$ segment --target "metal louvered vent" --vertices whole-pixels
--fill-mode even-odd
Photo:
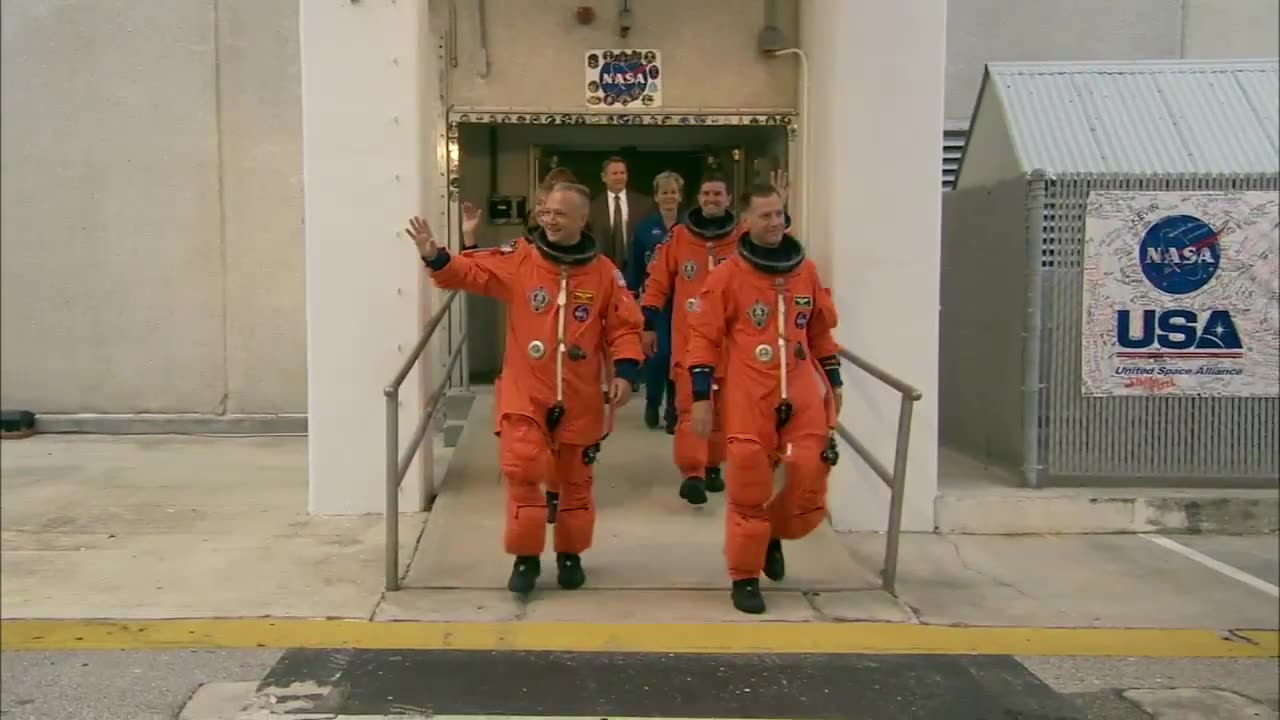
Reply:
[[[960,161],[968,136],[968,125],[965,121],[957,124],[949,123],[944,130],[942,144],[942,190],[947,191],[954,187]]]

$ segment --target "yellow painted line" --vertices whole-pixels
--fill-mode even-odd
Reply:
[[[263,618],[259,619],[186,619],[135,621],[93,620],[0,620],[0,650],[54,650],[183,648],[340,648],[433,650],[440,649],[652,653],[809,653],[1038,655],[1161,657],[1280,657],[1280,632],[1269,630],[1228,632],[1206,629],[963,627],[893,623],[763,623],[649,624],[389,622],[360,620]]]

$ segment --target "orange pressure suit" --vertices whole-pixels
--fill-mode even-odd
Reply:
[[[501,372],[494,379],[494,405],[493,420],[494,426],[493,431],[495,435],[500,435],[501,427]],[[530,237],[526,234],[510,241],[497,249],[501,252],[513,253],[522,251],[533,246]],[[494,249],[481,249],[476,247],[464,248],[462,254],[468,256],[472,256],[492,253]],[[558,491],[558,487],[549,488],[548,492]]]
[[[546,483],[545,498],[548,506],[547,523],[552,524],[556,522],[559,500],[560,483],[558,475],[553,474]],[[500,436],[502,423],[501,402],[501,372],[494,379],[493,434]],[[529,232],[510,241],[500,249],[509,252],[521,252],[533,247],[534,242]],[[605,401],[608,406],[608,386],[613,376],[611,363],[605,361]],[[614,415],[611,408],[604,422],[603,435],[607,436],[614,428]],[[462,250],[464,255],[493,252],[489,249],[483,250],[473,246]],[[596,443],[593,451],[598,452],[600,443]]]
[[[757,578],[762,570],[775,581],[784,575],[780,541],[803,538],[822,522],[826,513],[827,478],[836,458],[831,432],[835,422],[833,388],[840,386],[838,346],[831,333],[838,319],[830,293],[822,286],[816,267],[795,239],[785,234],[779,247],[765,248],[742,236],[737,255],[712,272],[691,316],[688,352],[690,382],[697,400],[709,398],[713,372],[723,369],[726,384],[718,402],[723,406],[728,472],[725,554],[737,606],[741,595],[754,595],[760,613],[764,609]],[[778,461],[785,467],[786,483],[778,494],[773,494],[773,470]]]
[[[514,592],[529,592],[540,571],[539,557],[545,546],[547,504],[541,488],[558,482],[560,495],[554,542],[562,587],[577,587],[583,582],[579,554],[591,547],[595,514],[592,495],[594,448],[604,435],[605,415],[600,388],[605,354],[613,359],[615,375],[630,381],[637,377],[642,354],[640,344],[641,314],[617,268],[599,252],[594,240],[586,234],[573,246],[553,245],[539,229],[529,244],[451,256],[442,249],[428,264],[437,286],[494,297],[507,306],[506,350],[503,358],[501,392],[495,399],[498,406],[500,462],[508,491],[504,543],[506,552],[517,557],[509,585]],[[566,583],[566,566],[580,579]]]
[[[691,310],[711,270],[734,255],[742,230],[731,211],[715,218],[707,218],[699,208],[692,208],[683,222],[673,227],[667,241],[659,245],[649,266],[641,300],[647,331],[656,328],[662,308],[670,301],[672,305],[671,330],[671,379],[675,382],[678,420],[674,441],[674,459],[683,479],[679,495],[692,504],[704,504],[707,499],[706,491],[719,492],[724,487],[719,468],[724,459],[725,443],[720,428],[722,415],[719,400],[714,403],[715,424],[710,438],[699,437],[692,429],[690,414],[693,399],[686,356]],[[719,385],[724,378],[719,363],[712,363],[717,368],[715,380]]]

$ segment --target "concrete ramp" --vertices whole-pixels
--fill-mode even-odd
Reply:
[[[619,413],[616,430],[604,444],[596,467],[595,492],[598,510],[594,546],[583,556],[590,589],[725,589],[729,583],[723,558],[725,494],[713,494],[708,504],[695,508],[677,497],[680,476],[672,461],[672,437],[643,425],[643,398],[636,397]],[[502,550],[504,495],[499,471],[497,438],[492,434],[492,393],[479,393],[448,468],[442,488],[405,580],[406,588],[447,588],[492,589],[505,588],[512,561]],[[771,590],[822,591],[879,588],[878,569],[857,565],[829,525],[825,524],[806,539],[785,544],[789,577]],[[544,559],[544,578],[553,557],[550,528]]]

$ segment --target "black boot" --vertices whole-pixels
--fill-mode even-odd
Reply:
[[[765,555],[764,570],[766,577],[775,582],[781,582],[785,576],[785,560],[780,539],[770,539]]]
[[[716,493],[722,492],[725,488],[725,485],[720,467],[707,467],[705,470],[705,487],[707,492]]]
[[[671,435],[675,434],[678,419],[675,414],[672,414],[667,417],[664,430],[666,434]]]
[[[574,553],[557,553],[557,565],[558,569],[557,582],[563,589],[572,590],[582,587],[586,579],[580,556]]]
[[[657,429],[659,426],[659,407],[650,405],[645,408],[644,418],[646,427],[650,429]]]
[[[755,578],[747,579],[734,581],[732,586],[731,597],[734,607],[741,612],[751,614],[763,614],[767,608],[759,587],[759,580]]]
[[[559,496],[558,492],[546,491],[545,494],[547,509],[547,524],[555,524],[558,511],[558,504]]]
[[[537,579],[540,574],[540,558],[536,556],[517,556],[515,560],[508,584],[509,591],[519,594],[528,594],[534,589]]]
[[[688,477],[682,483],[679,490],[680,497],[686,500],[689,504],[696,505],[705,504],[708,500],[703,478],[699,477]]]

